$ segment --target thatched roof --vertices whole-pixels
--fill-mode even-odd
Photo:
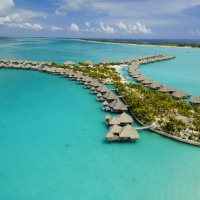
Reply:
[[[97,87],[99,87],[101,85],[95,78],[90,84],[90,86]]]
[[[109,64],[111,62],[107,60],[103,60],[105,61],[101,61],[100,64]]]
[[[135,79],[138,81],[142,81],[146,79],[147,77],[142,74]]]
[[[119,131],[120,138],[130,138],[131,140],[135,140],[139,139],[139,136],[135,128],[134,128],[130,125],[126,125],[126,126],[121,128],[120,133]]]
[[[170,87],[168,87],[165,85],[159,89],[160,92],[167,93],[169,88]]]
[[[143,83],[141,84],[150,84],[154,82],[150,79],[148,78],[147,78],[141,82]]]
[[[97,97],[101,97],[102,95],[103,94],[99,93],[98,92]]]
[[[137,73],[132,74],[133,79],[134,78],[138,78],[141,74],[139,72],[135,72]]]
[[[112,91],[108,91],[104,96],[105,99],[109,100],[113,100],[117,98],[117,97]]]
[[[109,125],[117,125],[115,124],[119,125],[120,123],[120,122],[116,117],[112,117],[114,118],[109,119]]]
[[[121,127],[117,125],[114,125],[110,127],[110,132],[115,133],[119,133],[121,129]]]
[[[158,82],[153,81],[153,83],[152,83],[148,86],[152,89],[157,89],[161,87],[161,84]]]
[[[111,119],[111,116],[110,115],[106,115],[105,118],[106,119]]]
[[[133,118],[129,115],[124,112],[123,113],[119,115],[116,117],[120,122],[121,123],[133,123]]]
[[[196,104],[200,104],[200,96],[196,96],[196,97],[190,100],[190,103]]]
[[[121,102],[118,98],[114,100],[110,105],[110,107],[114,110],[119,110],[124,111],[128,110],[127,106],[123,103],[122,104],[122,100]]]
[[[169,87],[168,90],[168,92],[172,93],[170,92],[176,92],[178,90],[173,87]]]
[[[69,61],[67,61],[63,63],[63,65],[67,65],[71,66],[75,65],[75,62]]]
[[[105,93],[109,91],[109,90],[105,85],[102,85],[96,89],[101,93]]]
[[[188,96],[183,90],[179,90],[173,93],[172,94],[173,97],[179,99],[184,98]]]
[[[105,106],[109,105],[108,104],[107,100],[106,102],[105,100],[102,104]]]

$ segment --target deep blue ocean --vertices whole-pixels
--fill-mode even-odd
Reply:
[[[96,101],[97,96],[90,94],[90,91],[70,80],[56,76],[36,71],[7,69],[0,69],[0,200],[92,200],[196,200],[200,199],[200,169],[200,148],[173,140],[145,130],[139,132],[140,138],[137,142],[113,143],[107,143],[105,138],[108,128],[105,124],[104,116],[108,113],[101,110],[102,104]],[[55,61],[60,64],[68,60],[76,62],[90,60],[97,62],[104,60],[115,61],[153,54],[173,54],[177,58],[170,60],[141,66],[140,70],[147,76],[167,85],[190,92],[195,96],[200,94],[200,49],[169,47],[143,46],[88,42],[77,40],[45,38],[0,38],[0,59],[11,59],[45,61]],[[128,73],[122,69],[120,73]],[[134,126],[139,126],[135,121]]]

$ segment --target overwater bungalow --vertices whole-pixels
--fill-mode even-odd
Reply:
[[[109,64],[111,62],[107,60],[103,60],[105,61],[101,61],[100,64]]]
[[[177,91],[177,89],[173,87],[169,87],[168,90],[169,93],[173,93]]]
[[[104,107],[107,106],[108,106],[108,102],[106,101],[105,101],[102,103]]]
[[[34,65],[36,66],[32,66],[31,69],[34,70],[38,70],[42,67],[39,65]]]
[[[165,85],[162,85],[164,86],[160,88],[159,91],[163,93],[168,93],[169,89],[170,88]]]
[[[172,92],[172,96],[176,99],[180,99],[189,97],[188,96],[188,94],[186,94],[183,90],[179,90],[173,93]]]
[[[85,77],[79,72],[77,73],[76,73],[74,77],[77,81],[78,82],[79,82]]]
[[[7,68],[13,68],[13,64],[11,63],[6,66],[4,67]]]
[[[45,66],[45,67],[39,69],[39,71],[45,72],[50,69],[48,68],[50,67]]]
[[[121,101],[117,98],[113,100],[112,103],[110,103],[109,107],[111,108],[111,112],[115,112],[116,113],[120,112],[124,112],[128,110],[127,106]]]
[[[115,117],[114,118],[115,118],[119,121],[119,125],[122,126],[129,125],[127,124],[131,125],[134,121],[133,118],[129,115],[127,113],[123,112],[123,113]],[[112,123],[112,119],[113,119],[111,116],[108,121],[107,119],[107,123],[106,121],[107,125],[111,126],[112,125],[114,124],[110,124],[110,120]]]
[[[90,86],[93,87],[97,88],[101,85],[95,78],[94,80],[90,82]]]
[[[91,87],[91,89],[93,91],[95,90],[95,87]],[[98,97],[101,97],[97,95]],[[99,94],[101,94],[99,93]],[[102,96],[102,95],[101,96]]]
[[[158,82],[154,81],[149,85],[149,88],[154,89],[159,89],[161,86],[162,85]]]
[[[129,125],[122,127],[121,127],[117,125],[110,127],[110,131],[106,134],[106,137],[107,141],[135,141],[140,138],[139,137],[139,136],[135,128],[130,125]]]
[[[4,64],[2,63],[0,63],[0,68],[3,68],[4,66]]]
[[[75,78],[74,78],[76,73],[72,71],[71,70],[68,74],[69,79],[71,80],[75,80]],[[65,72],[65,74],[66,74],[66,73]]]
[[[113,117],[111,117],[106,124],[110,126],[116,125],[120,125],[120,121],[115,117],[111,118]]]
[[[110,91],[106,86],[102,84],[101,86],[97,88],[97,91],[101,93],[102,94],[104,94],[108,92],[109,91]]]
[[[196,96],[196,97],[190,100],[189,102],[192,104],[196,105],[200,105],[200,96]]]
[[[97,97],[102,97],[102,95],[103,94],[99,93],[98,92]],[[94,89],[95,91],[95,88]]]
[[[106,124],[109,120],[109,119],[113,118],[109,115],[107,115],[105,116],[106,122]]]
[[[147,77],[142,74],[136,78],[135,79],[140,82],[145,80]]]
[[[141,82],[143,85],[149,85],[153,83],[153,80],[152,80],[148,78],[147,78]]]
[[[118,98],[113,92],[109,90],[104,96],[104,100],[105,99],[109,102],[111,102],[116,99],[118,99]]]
[[[75,64],[76,63],[71,61],[67,61],[63,63],[63,65],[70,66],[74,66]]]
[[[91,77],[87,76],[85,76],[82,80],[83,83],[89,83],[93,81],[93,79]]]
[[[29,68],[30,70],[31,66],[32,65],[28,64],[24,66],[24,69],[28,70]]]
[[[19,65],[15,65],[14,68],[15,69],[19,69],[23,68],[23,65],[21,64],[17,64]]]

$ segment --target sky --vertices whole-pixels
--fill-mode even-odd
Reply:
[[[55,37],[78,38],[137,38],[141,39],[145,38],[152,39],[200,39],[200,0],[0,0],[0,36],[21,37]]]

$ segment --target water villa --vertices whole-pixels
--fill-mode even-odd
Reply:
[[[115,100],[115,99],[119,99],[118,98],[112,91],[108,90],[108,92],[104,95],[104,99],[108,101],[106,102],[110,102],[109,103]]]
[[[198,96],[194,98],[189,101],[190,103],[196,105],[200,105],[200,96]]]
[[[115,113],[119,112],[123,112],[128,110],[127,106],[123,103],[122,104],[122,100],[121,102],[118,98],[116,99],[115,99],[111,102],[113,103],[110,103],[109,107],[111,108],[111,112],[115,112]]]
[[[149,88],[154,89],[159,89],[161,86],[162,85],[158,82],[154,81],[149,85]]]
[[[127,125],[123,127],[117,126],[119,125],[115,125],[110,127],[110,131],[106,134],[106,137],[107,141],[135,141],[140,138],[139,137],[139,136],[135,128],[130,125]]]
[[[109,64],[111,62],[107,60],[103,60],[105,61],[101,61],[100,64]]]
[[[106,121],[106,124],[110,126],[117,124],[121,126],[130,125],[134,122],[132,117],[124,112],[123,113],[117,116],[112,118],[110,115],[106,115],[105,117]]]
[[[75,64],[76,63],[71,61],[67,61],[63,63],[63,65],[70,66],[74,66]]]
[[[177,91],[173,93],[172,92],[172,97],[174,97],[176,99],[188,98],[188,94],[186,94],[183,90],[179,90]]]

